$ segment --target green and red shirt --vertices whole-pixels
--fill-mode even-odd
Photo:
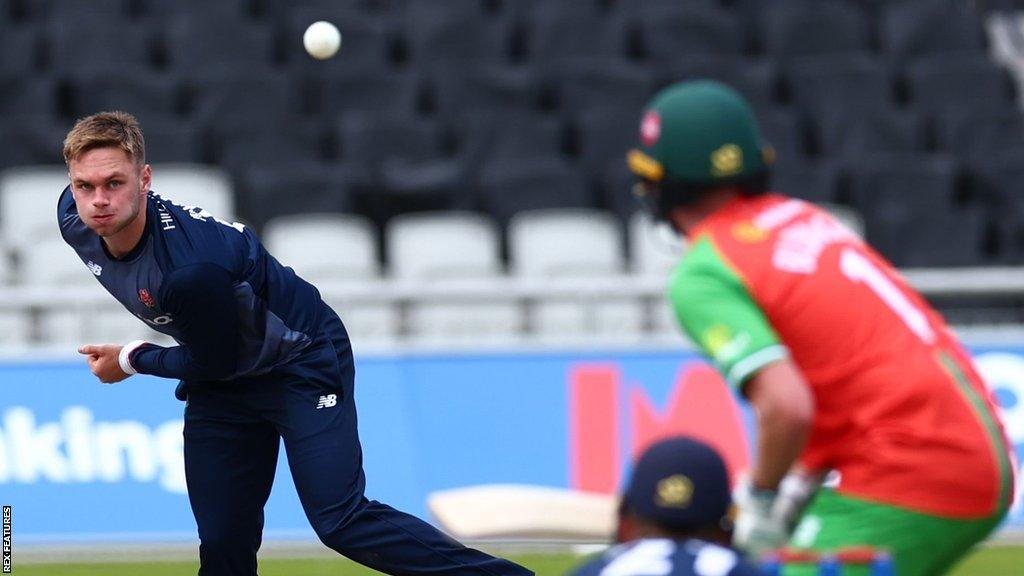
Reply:
[[[837,470],[841,475],[838,492],[935,515],[966,518],[987,516],[1008,503],[1012,489],[1003,479],[1009,477],[1009,447],[990,394],[969,357],[938,313],[876,252],[823,211],[806,202],[774,194],[750,198],[737,198],[708,218],[691,234],[692,246],[671,277],[670,296],[683,329],[713,361],[731,385],[739,387],[764,366],[783,358],[792,359],[810,385],[816,405],[811,435],[800,461],[811,470]]]

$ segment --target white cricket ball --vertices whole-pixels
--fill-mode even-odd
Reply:
[[[312,57],[322,60],[330,58],[337,52],[341,44],[342,40],[341,34],[336,26],[329,22],[323,21],[317,21],[309,26],[306,30],[303,36],[303,43],[306,50]]]

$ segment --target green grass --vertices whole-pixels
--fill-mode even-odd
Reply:
[[[23,576],[176,576],[197,574],[198,562],[152,562],[148,563],[78,564],[29,564],[15,565],[12,574]],[[359,576],[380,574],[339,557],[335,559],[268,559],[260,562],[260,576]],[[1024,547],[1001,547],[978,550],[960,564],[949,576],[1006,576],[1019,573],[1020,567],[1024,565]],[[512,559],[534,570],[538,576],[559,576],[578,563],[578,556],[547,554],[516,556]]]
[[[90,563],[68,564],[15,564],[11,574],[22,576],[169,576],[195,575],[198,570],[198,562],[161,561],[145,563]],[[339,556],[338,558],[296,559],[266,559],[260,561],[259,572],[261,576],[354,576],[375,575],[380,573],[357,564]],[[540,575],[561,575],[578,562],[577,557],[571,555],[540,554],[516,556],[513,560],[530,568]]]

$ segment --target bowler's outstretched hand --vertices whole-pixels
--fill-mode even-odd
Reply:
[[[121,369],[118,356],[123,346],[111,344],[104,344],[100,345],[83,345],[77,351],[86,356],[89,367],[92,372],[101,382],[110,384],[122,381],[131,375]]]

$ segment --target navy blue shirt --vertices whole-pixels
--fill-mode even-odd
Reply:
[[[764,576],[759,569],[741,559],[737,552],[729,548],[695,539],[676,541],[668,539],[641,539],[613,547],[598,557],[573,572],[573,576]]]
[[[309,346],[328,310],[317,290],[271,256],[248,227],[219,220],[199,207],[180,206],[150,191],[146,204],[147,216],[144,234],[134,250],[120,258],[111,257],[99,236],[80,219],[70,187],[62,192],[58,204],[58,220],[62,236],[101,283],[122,305],[157,331],[172,336],[179,346],[168,347],[146,344],[133,351],[129,362],[140,373],[187,380],[226,380],[263,374],[294,361]]]

